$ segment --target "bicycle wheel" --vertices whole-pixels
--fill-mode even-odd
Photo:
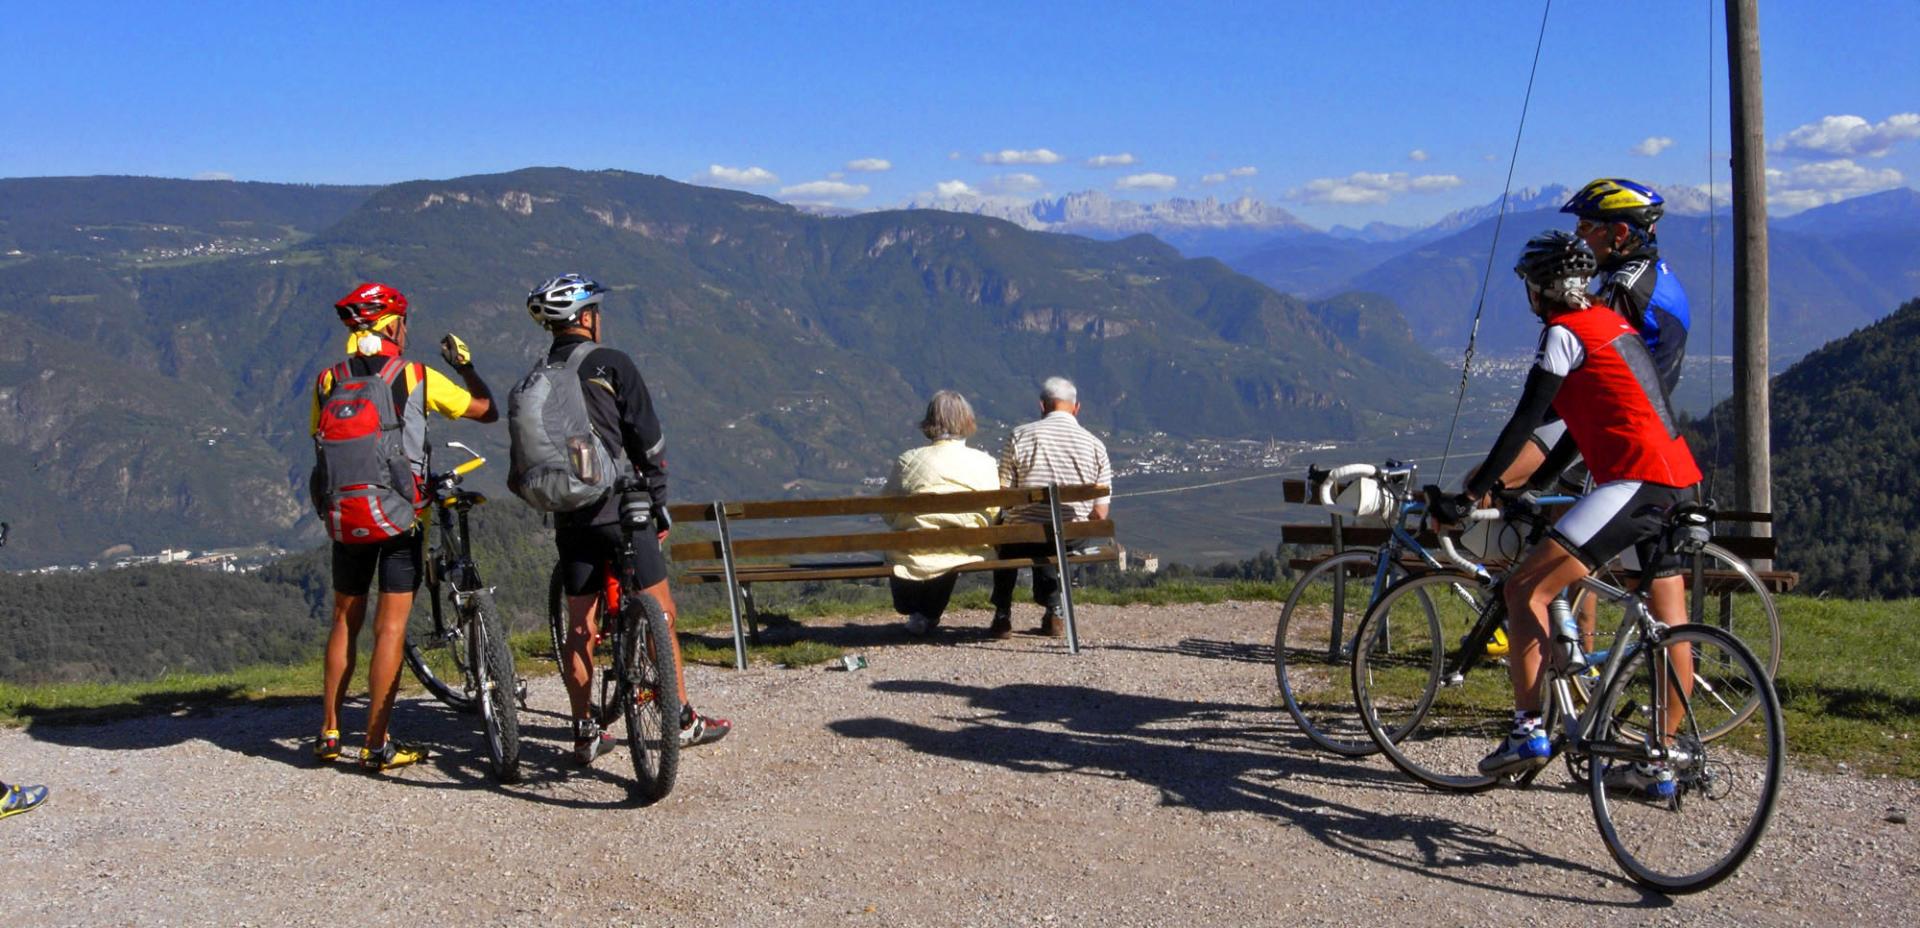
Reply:
[[[1784,724],[1777,695],[1760,662],[1740,640],[1715,627],[1691,625],[1673,629],[1657,646],[1637,648],[1605,692],[1599,708],[1611,723],[1590,746],[1593,771],[1589,791],[1598,828],[1612,856],[1636,882],[1665,893],[1690,893],[1711,887],[1735,871],[1758,844],[1771,818],[1784,768]],[[1710,660],[1744,676],[1747,688],[1760,695],[1755,708],[1736,724],[1728,719],[1729,708],[1703,695],[1697,685],[1690,696],[1656,681],[1678,682],[1670,657],[1680,648],[1690,648],[1696,662]],[[1662,730],[1661,692],[1672,693],[1685,714],[1671,742],[1671,757],[1662,759],[1649,733]],[[1672,775],[1670,784],[1648,786],[1646,771],[1634,763],[1662,760]],[[1729,730],[1709,745],[1701,733],[1723,724]]]
[[[517,711],[517,680],[512,655],[490,593],[474,593],[466,623],[469,633],[469,665],[473,668],[479,707],[486,738],[491,772],[498,781],[508,783],[518,782],[520,741]]]
[[[1396,766],[1426,786],[1449,791],[1479,791],[1493,786],[1497,779],[1480,774],[1477,761],[1511,729],[1513,694],[1506,670],[1485,656],[1484,639],[1470,642],[1479,653],[1473,666],[1460,679],[1447,678],[1480,618],[1491,591],[1471,574],[1441,571],[1415,574],[1391,586],[1363,620],[1356,639],[1351,676],[1355,700],[1369,735]]]
[[[405,639],[404,654],[406,662],[423,686],[444,704],[460,712],[471,713],[478,708],[468,645],[464,634],[457,624],[443,632],[436,630],[430,603],[424,608],[417,606],[409,617]],[[443,605],[443,616],[450,618],[459,613],[450,593]]]
[[[674,658],[668,635],[672,634],[664,612],[653,597],[638,591],[624,596],[620,661],[629,691],[622,693],[622,709],[628,729],[628,740],[639,792],[650,802],[663,798],[671,791],[676,780],[680,754],[679,724],[681,711]]]
[[[1320,748],[1342,756],[1366,756],[1379,750],[1367,733],[1353,699],[1350,671],[1352,644],[1374,590],[1377,554],[1368,550],[1350,550],[1323,560],[1305,572],[1284,602],[1275,630],[1274,661],[1276,679],[1284,704],[1307,738]],[[1406,573],[1396,564],[1389,566],[1389,581]]]
[[[561,672],[565,674],[565,650],[569,621],[562,566],[557,562],[550,576],[548,604],[549,631],[553,657]]]
[[[1691,577],[1692,559],[1682,558],[1689,570],[1687,599],[1690,623],[1719,628],[1732,634],[1759,660],[1770,681],[1776,674],[1780,659],[1780,628],[1777,610],[1772,595],[1743,560],[1715,545],[1707,545],[1698,557],[1706,582],[1703,588],[1694,588]],[[1749,681],[1740,668],[1725,665],[1711,658],[1695,662],[1696,687],[1707,692],[1726,709],[1714,726],[1702,728],[1702,739],[1713,741],[1738,725],[1759,706],[1760,695],[1745,687]],[[1625,614],[1618,603],[1599,603],[1595,630],[1603,635],[1618,627]],[[1585,697],[1597,677],[1582,675],[1574,677],[1578,695]]]

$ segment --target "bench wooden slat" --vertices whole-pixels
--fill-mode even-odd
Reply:
[[[767,564],[736,570],[736,579],[743,584],[780,581],[881,578],[892,576],[891,566],[881,562],[860,562],[843,566],[814,566]],[[1054,559],[1049,557],[981,561],[956,567],[953,572],[974,572],[1052,564]],[[678,582],[693,584],[725,582],[724,569],[719,567],[699,567],[686,572]],[[1068,556],[1069,564],[1088,564],[1118,561],[1118,551],[1109,549],[1098,553]]]
[[[737,558],[775,557],[921,549],[931,549],[1048,542],[1048,526],[1043,523],[1017,523],[981,528],[908,530],[836,535],[733,540],[733,555]],[[716,540],[673,544],[669,550],[674,561],[721,559],[721,546]],[[1062,527],[1066,539],[1111,538],[1114,532],[1113,520],[1070,522]]]
[[[942,494],[917,494],[909,496],[864,496],[818,499],[729,502],[725,504],[729,521],[768,519],[980,511],[1045,502],[1046,488],[1015,488]],[[716,520],[713,504],[672,504],[667,509],[675,522],[710,522]],[[1061,502],[1088,502],[1110,495],[1110,488],[1096,485],[1075,485],[1058,487]]]

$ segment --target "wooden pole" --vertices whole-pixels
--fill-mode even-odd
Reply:
[[[1734,238],[1735,249],[1733,378],[1736,450],[1735,454],[1736,508],[1771,513],[1768,315],[1768,248],[1764,135],[1757,0],[1726,0],[1731,122]],[[1771,535],[1771,523],[1751,523],[1754,535]]]

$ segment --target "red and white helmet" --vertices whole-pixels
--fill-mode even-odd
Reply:
[[[367,330],[388,316],[406,317],[409,305],[407,297],[397,289],[381,283],[370,282],[362,284],[334,304],[342,323],[354,330]]]

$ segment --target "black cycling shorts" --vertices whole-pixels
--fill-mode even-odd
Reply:
[[[617,555],[621,542],[621,529],[617,523],[587,527],[558,529],[555,536],[565,591],[570,596],[580,596],[598,592],[604,588],[607,567]],[[636,573],[643,589],[667,580],[668,573],[665,561],[651,531],[644,530],[635,536]]]
[[[1693,496],[1692,490],[1627,479],[1601,485],[1573,505],[1549,531],[1552,537],[1594,571],[1620,556],[1627,570],[1639,570],[1642,552],[1651,558],[1655,577],[1679,573],[1679,564],[1661,542],[1669,511],[1678,503]]]
[[[336,541],[332,545],[332,585],[337,594],[366,595],[377,571],[380,593],[415,593],[422,580],[423,534],[416,528],[400,536],[377,544],[344,544]]]

